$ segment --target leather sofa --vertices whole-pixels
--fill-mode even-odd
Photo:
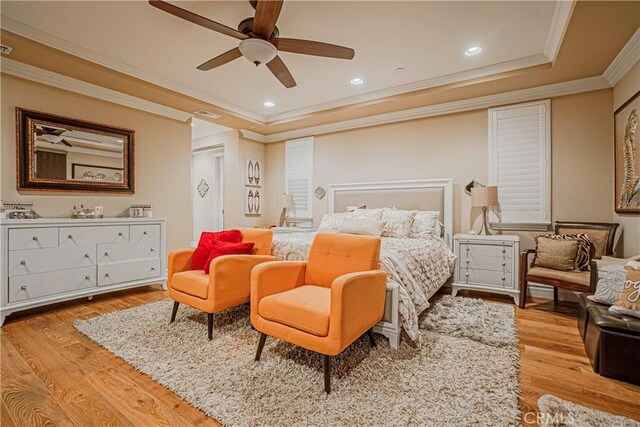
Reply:
[[[585,292],[579,295],[579,313],[578,326],[585,346],[585,350],[595,372],[603,376],[634,384],[640,385],[640,369],[638,369],[638,360],[640,360],[640,318],[609,312],[607,306],[590,301]]]

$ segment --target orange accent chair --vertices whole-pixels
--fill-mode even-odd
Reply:
[[[250,301],[251,271],[258,264],[277,259],[270,255],[273,234],[272,230],[260,229],[240,229],[242,236],[242,243],[251,242],[255,244],[252,255],[226,255],[218,257],[212,260],[210,266],[210,272],[207,276],[203,270],[191,270],[194,249],[184,249],[171,252],[168,257],[168,295],[174,301],[170,323],[175,320],[179,304],[183,303],[208,313],[208,339],[212,340],[213,326],[213,314],[239,305]]]
[[[307,261],[282,261],[260,264],[253,269],[251,280],[251,323],[261,334],[255,358],[259,362],[266,339],[269,335],[324,355],[324,373],[325,391],[330,394],[331,357],[339,354],[363,334],[368,333],[371,346],[375,347],[372,327],[383,318],[386,290],[386,272],[379,270],[380,249],[381,241],[377,237],[330,233],[320,233],[315,238]]]

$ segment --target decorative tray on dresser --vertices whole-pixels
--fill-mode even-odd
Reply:
[[[162,218],[53,219],[5,219],[0,222],[2,248],[1,252],[0,303],[0,326],[8,315],[21,310],[81,297],[90,297],[94,295],[143,285],[160,284],[166,288],[166,220]]]
[[[519,295],[518,272],[519,236],[513,235],[485,235],[455,234],[454,239],[454,252],[457,257],[457,262],[452,285],[452,293],[455,297],[459,289],[466,289],[500,293],[512,296],[517,305]]]

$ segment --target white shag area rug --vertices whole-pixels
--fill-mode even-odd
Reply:
[[[618,416],[594,409],[582,406],[556,397],[548,394],[539,398],[538,403],[539,410],[538,419],[541,427],[604,427],[640,427],[640,422],[626,417]]]
[[[443,296],[428,312],[421,328],[421,347],[416,349],[402,343],[398,350],[391,349],[383,336],[377,336],[377,348],[371,349],[365,336],[361,338],[332,361],[332,392],[326,396],[323,387],[322,356],[269,337],[260,362],[253,361],[260,333],[250,328],[249,308],[245,305],[215,316],[213,341],[207,341],[206,314],[181,304],[176,321],[169,324],[172,301],[165,300],[76,322],[76,329],[226,426],[281,425],[353,426],[358,425],[412,426],[457,425],[505,426],[519,424],[518,398],[520,393],[518,374],[519,353],[513,306],[460,297]]]

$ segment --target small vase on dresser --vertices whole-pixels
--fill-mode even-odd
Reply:
[[[165,222],[164,218],[59,219],[5,219],[0,222],[2,248],[1,253],[2,271],[0,279],[0,327],[8,314],[35,307],[82,297],[91,297],[97,294],[139,286],[161,284],[166,288],[166,253]]]
[[[518,304],[519,293],[518,270],[519,236],[513,235],[487,235],[455,234],[454,239],[454,252],[457,257],[457,262],[452,285],[452,294],[455,296],[459,290],[464,289],[499,293],[509,295],[514,299],[515,304]]]

